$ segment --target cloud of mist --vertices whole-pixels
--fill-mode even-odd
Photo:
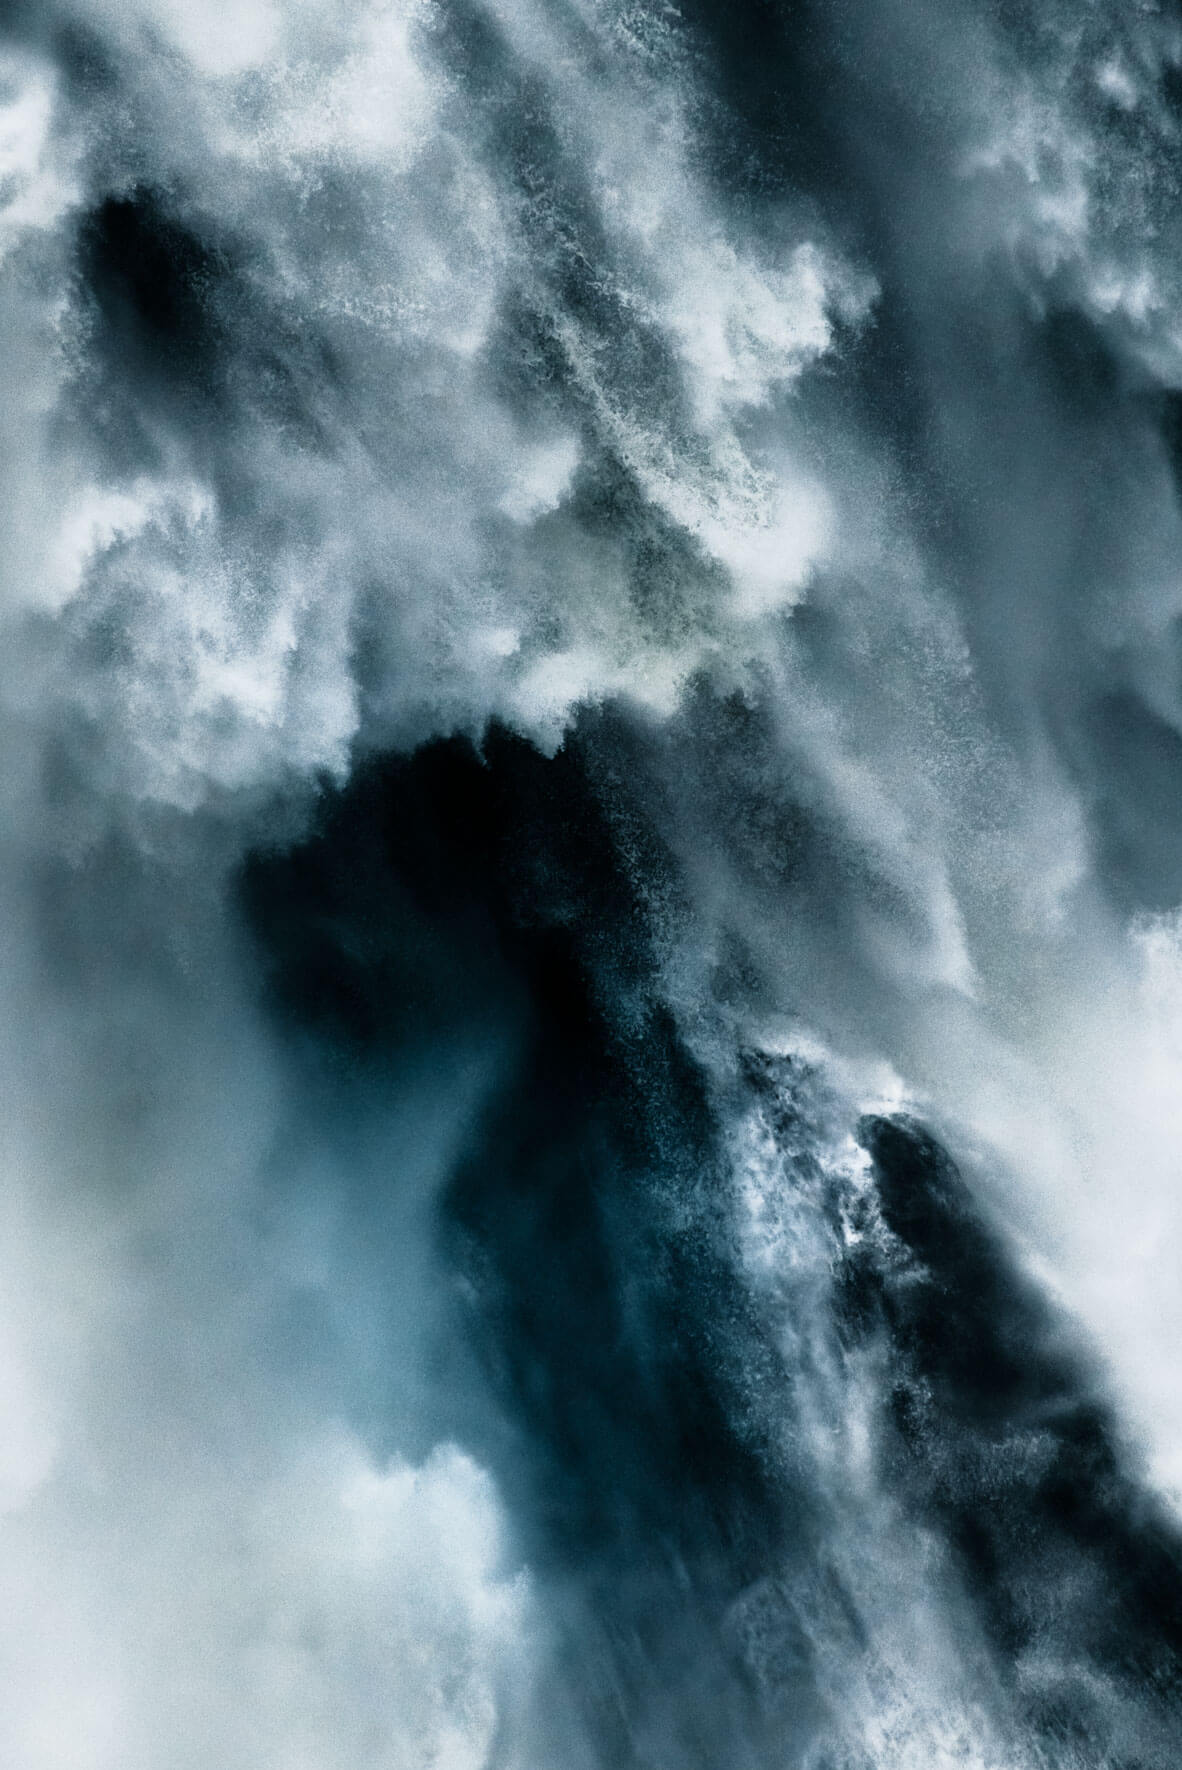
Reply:
[[[810,1765],[1043,1762],[1022,1727],[1099,1675],[1102,1648],[1070,1631],[1019,1654],[1014,1695],[951,1541],[952,1477],[907,1473],[881,1394],[937,1383],[886,1304],[863,1343],[833,1301],[851,1248],[872,1249],[874,1298],[923,1289],[858,1122],[862,1111],[919,1112],[941,1131],[1001,1246],[1060,1412],[1116,1409],[1104,1430],[1166,1495],[1182,1491],[1176,1179],[1182,715],[1176,168],[1182,35],[1168,13],[1112,7],[553,4],[248,4],[217,20],[162,0],[12,10],[0,53],[2,878],[0,1079],[6,1176],[0,1320],[0,1562],[5,1754],[28,1765],[485,1765],[728,1752],[735,1770],[789,1747]],[[1088,1763],[1161,1739],[1116,1674]],[[1091,1335],[1095,1365],[1067,1370],[1023,1284],[1035,1281]],[[1061,1424],[1015,1424],[1024,1469],[1060,1455]],[[774,1110],[736,1053],[786,1062]],[[965,1432],[968,1492],[996,1448],[980,1422]],[[374,759],[418,755],[408,774],[365,787]],[[1098,1615],[1118,1580],[1087,1563]],[[1105,1473],[1106,1518],[1133,1504]]]

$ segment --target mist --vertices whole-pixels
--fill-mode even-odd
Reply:
[[[12,3],[0,18],[0,731],[0,1146],[0,1756],[22,1770],[765,1770],[1132,1770],[1175,1765],[1182,1680],[1182,1285],[1182,1092],[1182,223],[1182,19],[1168,6],[661,0],[250,0],[223,17],[160,0]]]

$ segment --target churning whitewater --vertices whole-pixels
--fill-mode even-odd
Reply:
[[[1173,1770],[1182,1754],[1182,11],[1170,0],[158,0],[6,0],[0,34],[0,1763],[30,1770]]]

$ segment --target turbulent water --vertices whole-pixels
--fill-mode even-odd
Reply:
[[[1182,10],[1166,0],[532,0],[8,0],[0,17],[0,1764],[46,1770],[1177,1770],[1182,1744]]]

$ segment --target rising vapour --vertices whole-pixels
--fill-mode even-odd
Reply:
[[[1167,5],[879,0],[247,0],[221,13],[175,0],[11,1],[0,28],[0,736],[0,1149],[0,1761],[37,1770],[1175,1770],[1182,1736],[1182,1183],[1182,15]]]

